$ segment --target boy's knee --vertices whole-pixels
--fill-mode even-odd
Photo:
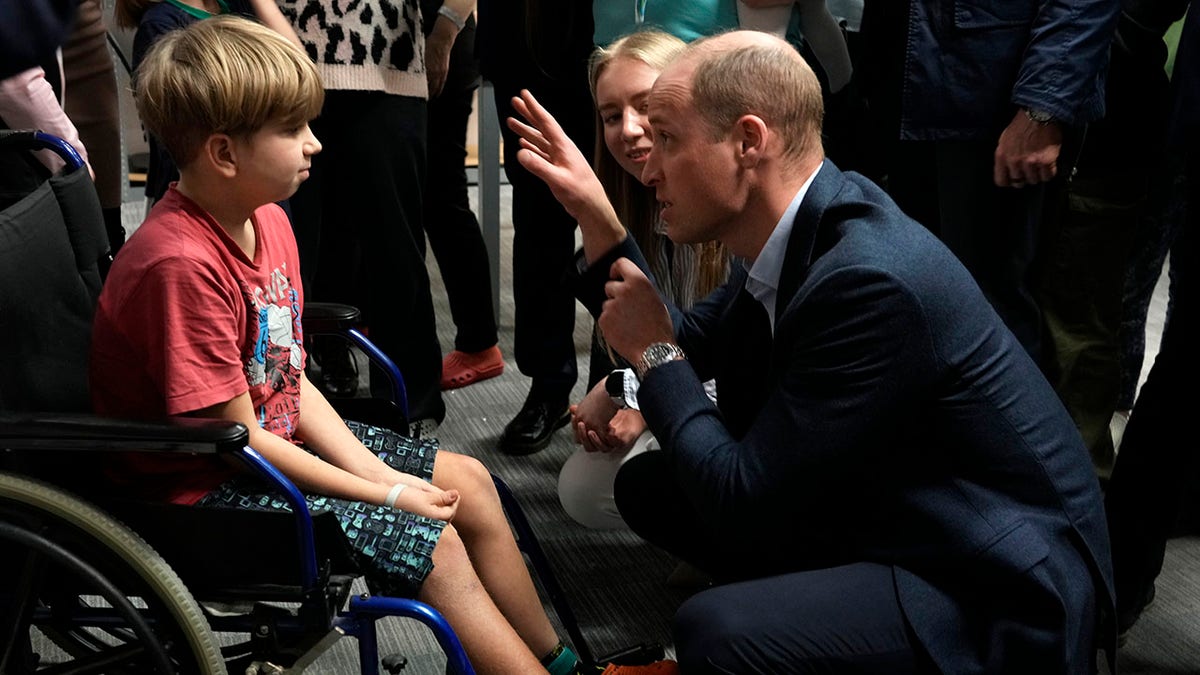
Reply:
[[[443,452],[438,454],[438,461],[442,466],[443,481],[439,482],[439,486],[445,488],[453,487],[463,492],[464,496],[473,501],[487,500],[490,495],[495,496],[495,487],[490,472],[484,464],[473,457],[451,452]]]
[[[452,567],[463,564],[470,564],[470,560],[464,543],[456,528],[448,523],[444,528],[434,548],[433,559],[435,566],[435,572],[440,567]]]

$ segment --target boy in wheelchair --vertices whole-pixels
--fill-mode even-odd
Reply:
[[[480,673],[575,672],[576,656],[559,641],[543,609],[505,517],[488,471],[478,461],[384,429],[344,422],[306,378],[300,322],[303,300],[295,241],[283,211],[274,202],[288,198],[306,177],[312,156],[322,148],[306,124],[320,111],[324,91],[315,68],[299,49],[269,29],[243,19],[220,16],[166,36],[149,52],[137,75],[135,96],[141,120],[175,157],[182,174],[117,257],[102,292],[95,317],[89,373],[94,407],[101,414],[123,417],[197,416],[239,421],[250,429],[250,444],[306,493],[310,510],[334,510],[366,572],[367,582],[376,593],[417,598],[440,610],[458,635]],[[132,492],[173,502],[264,509],[288,508],[234,468],[207,457],[134,457],[132,452],[107,470]],[[374,454],[359,440],[386,434],[385,450]]]

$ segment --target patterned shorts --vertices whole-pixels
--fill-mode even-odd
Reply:
[[[433,567],[432,553],[446,523],[397,509],[317,495],[305,495],[309,510],[314,513],[331,512],[335,515],[359,561],[372,592],[393,597],[414,597]],[[382,460],[396,470],[430,480],[437,451],[437,442],[429,439],[413,439],[383,428],[347,421],[347,425],[359,440]],[[224,483],[197,502],[198,506],[223,506],[264,511],[291,511],[280,494],[265,488],[260,481],[248,478],[236,478]]]

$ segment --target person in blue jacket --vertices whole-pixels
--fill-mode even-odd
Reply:
[[[862,79],[886,158],[886,190],[904,211],[938,235],[969,270],[1004,321],[1039,365],[1050,360],[1033,277],[1044,221],[1061,198],[1074,159],[1070,143],[1086,123],[1104,115],[1104,80],[1119,7],[1119,0],[909,0],[905,2],[868,1],[863,9],[862,42],[868,50],[857,73]]]

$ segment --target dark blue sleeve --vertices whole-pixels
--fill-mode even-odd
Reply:
[[[65,40],[74,18],[77,0],[0,0],[0,78],[4,78],[45,62]]]
[[[1017,106],[1050,113],[1057,119],[1072,123],[1087,122],[1102,116],[1105,83],[1109,60],[1109,51],[1115,31],[1120,5],[1119,0],[1041,0],[1013,89],[1011,102]]]

